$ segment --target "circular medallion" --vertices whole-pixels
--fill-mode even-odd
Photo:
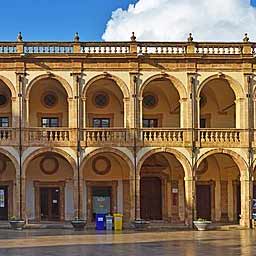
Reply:
[[[48,175],[52,175],[52,174],[56,173],[59,167],[59,165],[58,161],[55,157],[49,156],[47,156],[43,158],[40,162],[40,168],[42,172]]]
[[[143,106],[147,108],[152,108],[156,106],[158,102],[158,100],[156,96],[152,94],[148,94],[144,96],[143,99]]]
[[[105,157],[101,156],[97,157],[92,161],[92,167],[94,172],[99,175],[104,175],[110,172],[111,166],[110,160]]]
[[[107,94],[104,92],[98,92],[94,95],[93,102],[94,100],[94,105],[99,108],[103,108],[107,106],[109,102],[109,98]]]
[[[7,164],[6,163],[6,159],[2,158],[0,158],[0,174],[3,174],[5,172]]]
[[[44,106],[50,108],[54,107],[57,103],[58,102],[58,98],[56,94],[53,92],[48,92],[46,93],[42,96],[42,100],[41,100]]]
[[[0,94],[0,106],[3,106],[7,104],[8,100],[6,96],[2,94]]]

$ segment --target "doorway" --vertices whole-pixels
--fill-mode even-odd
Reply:
[[[40,187],[40,217],[42,221],[59,221],[60,219],[60,188],[58,187]]]
[[[8,220],[8,186],[0,186],[0,220]]]
[[[196,188],[196,202],[197,218],[203,218],[201,219],[211,220],[211,186],[210,184],[207,184],[203,185],[197,185]]]
[[[140,200],[141,214],[141,218],[147,220],[162,220],[162,196],[161,179],[157,177],[142,177],[140,181]]]
[[[93,215],[92,218],[93,222],[96,218],[96,214],[111,214],[112,212],[111,201],[112,187],[102,187],[96,186],[92,188],[92,201],[93,205],[92,210],[93,208],[92,215]]]

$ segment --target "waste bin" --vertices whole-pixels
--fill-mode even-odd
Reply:
[[[96,214],[96,230],[104,230],[105,228],[105,214]]]
[[[115,214],[114,215],[114,230],[122,230],[122,219],[123,215],[118,213],[117,213]]]
[[[113,228],[113,217],[111,215],[107,215],[106,218],[106,230],[112,230]]]

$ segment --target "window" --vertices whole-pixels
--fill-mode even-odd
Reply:
[[[146,128],[151,128],[158,127],[158,119],[143,119],[143,127]]]
[[[42,117],[41,120],[41,126],[45,128],[50,127],[59,127],[59,118],[55,117]]]
[[[110,126],[110,118],[93,118],[93,127],[96,128],[109,128]]]
[[[9,118],[7,117],[0,117],[0,127],[9,127]]]
[[[95,94],[94,97],[94,105],[99,108],[102,108],[107,106],[109,102],[109,98],[107,94],[103,92],[99,92]]]
[[[200,118],[200,128],[206,128],[206,118]]]
[[[0,95],[0,106],[2,106],[6,105],[6,104],[8,101],[7,97],[5,95],[1,94]]]

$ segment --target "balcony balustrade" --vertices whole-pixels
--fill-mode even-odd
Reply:
[[[82,130],[82,134],[81,138],[83,143],[82,145],[89,146],[101,146],[103,145],[108,146],[132,146],[133,142],[134,134],[132,129],[118,128],[88,128]]]
[[[200,143],[200,147],[241,147],[241,146],[246,144],[246,140],[247,130],[235,129],[199,129],[198,132],[198,139]]]
[[[187,133],[187,130],[181,129],[166,129],[152,128],[148,128],[146,129],[142,129],[140,134],[143,146],[158,146],[162,145],[171,146],[183,146],[184,142],[185,133]]]
[[[174,128],[145,128],[137,130],[122,128],[84,128],[80,132],[81,147],[118,146],[132,147],[134,144],[134,140],[136,137],[136,143],[138,147],[160,146],[179,147],[191,147],[192,129]],[[77,129],[73,128],[49,128],[33,127],[22,129],[22,144],[25,146],[71,146],[75,147],[77,142]],[[195,130],[196,145],[199,147],[207,147],[211,148],[222,147],[248,147],[248,129],[239,129],[229,128],[223,129],[218,128],[214,129],[203,128]],[[19,128],[0,128],[0,146],[19,146]],[[254,138],[256,138],[256,131],[254,131]],[[254,142],[256,139],[253,139],[253,145],[255,146]]]
[[[39,54],[37,55],[46,54],[86,54],[86,56],[91,55],[119,55],[134,54],[165,55],[172,56],[176,55],[184,56],[188,54],[201,55],[232,55],[255,54],[256,50],[256,44],[249,42],[234,43],[212,42],[142,42],[138,41],[126,42],[56,42],[24,42],[0,42],[0,54]]]

